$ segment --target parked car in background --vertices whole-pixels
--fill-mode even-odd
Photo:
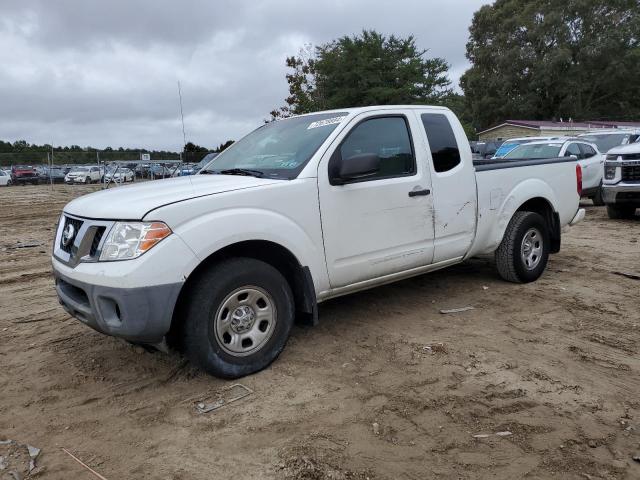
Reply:
[[[604,205],[602,198],[602,185],[604,157],[599,151],[596,145],[582,140],[572,139],[567,140],[562,139],[551,141],[537,141],[523,144],[518,146],[503,157],[504,161],[519,160],[530,158],[553,158],[574,156],[582,168],[582,196],[592,199],[595,205]]]
[[[149,163],[140,163],[135,166],[134,170],[136,177],[141,178],[145,178],[150,176],[150,172],[151,166]]]
[[[537,137],[524,137],[508,139],[503,142],[500,146],[495,153],[492,158],[497,159],[502,158],[513,149],[522,144],[530,143],[536,141],[545,141],[558,140],[564,137],[545,137],[539,136]]]
[[[12,183],[10,174],[3,170],[0,170],[0,186],[10,186]]]
[[[205,166],[219,155],[219,152],[213,152],[204,156],[196,166],[194,173],[197,173],[202,170],[204,166]]]
[[[640,141],[640,129],[615,129],[611,130],[592,132],[584,134],[578,135],[578,139],[596,144],[600,152],[607,154],[610,149],[623,145],[631,144]]]
[[[40,182],[40,178],[37,171],[36,171],[35,167],[27,165],[17,165],[11,167],[11,180],[13,184],[20,185],[24,185],[28,183],[35,185],[38,185]]]
[[[606,156],[603,185],[603,200],[607,207],[608,216],[613,219],[630,218],[634,216],[636,209],[640,207],[640,143],[636,142],[610,149]]]
[[[186,356],[212,374],[234,379],[267,367],[282,352],[296,317],[316,323],[321,301],[447,267],[480,254],[494,254],[499,274],[508,282],[533,282],[544,273],[549,255],[560,250],[562,228],[583,220],[585,211],[579,208],[581,167],[573,157],[505,162],[499,161],[475,167],[463,127],[449,108],[418,106],[380,106],[321,112],[279,120],[260,127],[220,154],[197,175],[165,180],[160,190],[152,181],[118,190],[106,190],[77,198],[64,207],[53,245],[52,263],[58,297],[65,310],[96,330],[134,342],[161,344],[167,335],[186,347]]]
[[[171,164],[159,163],[151,164],[150,173],[151,178],[158,179],[168,178],[171,177],[175,169],[175,165]]]
[[[502,142],[494,141],[482,142],[484,141],[480,141],[476,143],[474,153],[476,158],[487,159],[493,157],[500,146],[501,146]]]
[[[40,179],[41,183],[63,183],[67,172],[64,167],[56,166],[52,167],[44,166],[40,175]]]
[[[174,177],[181,176],[186,176],[193,175],[198,172],[197,165],[199,164],[193,163],[184,163],[176,169],[175,173],[173,175]]]
[[[100,167],[96,166],[87,166],[85,167],[72,167],[70,171],[66,174],[65,179],[65,183],[73,184],[74,183],[81,183],[86,184],[97,183],[101,181],[101,176]]]
[[[121,183],[132,182],[134,181],[134,175],[133,171],[127,168],[123,167],[110,167],[106,172],[104,176],[104,180],[108,182],[112,181],[113,182]]]

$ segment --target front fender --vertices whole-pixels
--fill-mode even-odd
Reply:
[[[201,262],[219,250],[239,242],[261,240],[275,243],[289,250],[297,259],[301,265],[309,267],[314,280],[321,283],[315,287],[322,287],[322,279],[326,278],[323,258],[322,241],[318,242],[296,222],[281,213],[266,209],[254,207],[245,207],[241,208],[228,208],[209,213],[185,222],[176,227],[175,231],[193,251],[196,256]],[[185,275],[190,275],[197,266],[190,266]]]

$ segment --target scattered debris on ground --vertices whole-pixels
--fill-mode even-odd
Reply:
[[[34,473],[37,468],[36,461],[41,451],[39,448],[26,444],[22,444],[10,439],[0,441],[0,478],[21,480],[26,476]]]
[[[616,275],[625,277],[631,279],[636,280],[640,280],[640,274],[636,274],[627,272],[613,271],[612,273]]]
[[[106,478],[97,472],[66,449],[62,448],[63,452],[70,456],[70,457],[83,467],[93,475],[100,480],[107,480]]]
[[[475,308],[471,306],[467,306],[467,307],[456,308],[452,309],[444,309],[440,310],[441,315],[442,314],[448,314],[459,313],[467,311],[474,310]]]
[[[212,395],[203,396],[201,401],[197,402],[195,406],[197,413],[203,414],[208,413],[226,406],[232,403],[242,399],[253,393],[253,390],[239,383],[236,383],[216,392]],[[212,400],[213,396],[217,399]]]

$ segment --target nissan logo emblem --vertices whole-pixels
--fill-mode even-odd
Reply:
[[[75,228],[70,222],[69,224],[67,224],[62,233],[62,244],[65,248],[66,247],[70,245],[74,238],[76,233]]]

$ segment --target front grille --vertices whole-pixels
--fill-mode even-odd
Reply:
[[[102,238],[105,232],[106,228],[106,227],[102,226],[101,227],[97,227],[92,243],[89,253],[90,257],[95,257]]]
[[[65,216],[65,224],[63,228],[63,233],[69,224],[73,225],[75,233],[73,238],[65,245],[61,237],[60,244],[60,248],[67,253],[71,254],[72,248],[78,233],[84,222],[81,220]]]
[[[622,166],[622,181],[640,181],[640,165],[635,166]]]
[[[640,153],[634,153],[632,154],[627,154],[621,155],[623,161],[628,160],[640,160]]]

